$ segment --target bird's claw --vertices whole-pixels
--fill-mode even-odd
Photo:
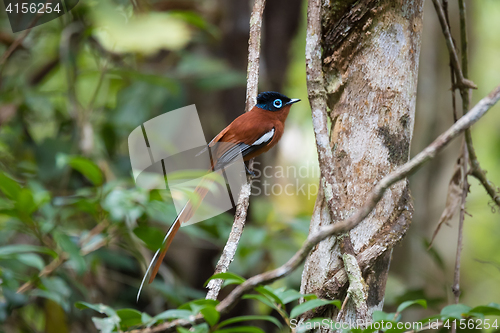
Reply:
[[[256,173],[252,170],[249,169],[245,163],[245,167],[247,174],[248,174],[252,176],[252,178],[255,178],[256,177]]]

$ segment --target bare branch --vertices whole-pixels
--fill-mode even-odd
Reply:
[[[486,171],[481,168],[478,160],[474,150],[469,148],[470,159],[471,167],[470,174],[480,181],[483,186],[494,202],[500,208],[500,194],[499,190],[492,182],[487,179],[486,175]]]
[[[265,5],[265,0],[255,0],[250,20],[249,50],[247,74],[246,111],[247,113],[256,103],[258,91],[259,71],[261,36],[262,18]]]
[[[249,199],[251,190],[251,185],[249,182],[243,185],[238,201],[235,217],[231,231],[220,258],[215,269],[214,274],[222,273],[227,271],[230,264],[233,261],[237,248],[240,239],[245,225],[249,203]],[[207,286],[208,290],[206,297],[208,299],[216,300],[222,287],[223,281],[222,279],[214,279],[209,282]]]
[[[247,78],[246,107],[245,111],[248,112],[256,103],[258,92],[259,69],[261,36],[262,18],[265,5],[265,0],[255,0],[253,9],[250,20],[249,53],[248,59]],[[250,177],[247,183],[242,188],[238,200],[234,222],[227,242],[215,270],[215,274],[227,271],[230,264],[233,260],[245,225],[251,192],[251,184],[252,180]],[[223,283],[223,279],[210,280],[207,288],[209,289],[206,298],[216,300]],[[253,159],[249,163],[250,170],[252,170]]]
[[[448,25],[446,21],[445,14],[441,5],[438,0],[432,0],[438,16],[446,41],[449,53],[450,60],[455,70],[457,80],[457,84],[459,88],[468,88],[477,89],[477,86],[471,81],[465,78],[461,69],[458,57]]]
[[[472,141],[470,130],[466,130],[465,137],[469,154],[469,158],[471,166],[470,174],[479,180],[496,205],[500,208],[500,194],[498,188],[490,181],[486,178],[486,171],[482,169],[478,160]],[[467,34],[466,15],[465,4],[464,0],[459,0],[460,23],[461,41],[461,50],[463,73],[465,78],[468,78],[468,48],[467,50],[468,42]],[[470,99],[469,94],[470,90],[461,96],[464,100],[464,114],[469,107]]]
[[[452,103],[453,119],[455,123],[457,121],[459,117],[456,108],[456,99],[455,88],[457,85],[456,86],[455,71],[450,57],[449,65],[450,69],[450,75],[452,86],[451,92],[452,98]],[[445,15],[446,23],[449,29],[451,30],[448,11],[448,0],[443,0],[443,11]],[[439,224],[437,230],[435,231],[439,231],[438,230],[440,226]],[[435,232],[435,236],[436,234],[437,232]],[[432,242],[431,240],[431,244],[432,246]]]

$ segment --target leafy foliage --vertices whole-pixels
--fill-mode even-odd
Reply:
[[[106,0],[95,2],[81,2],[67,15],[33,29],[17,50],[1,64],[2,82],[0,89],[0,246],[0,323],[9,331],[30,330],[51,332],[51,324],[61,332],[75,330],[96,331],[86,312],[76,311],[72,304],[114,303],[104,308],[107,318],[94,318],[95,327],[107,331],[151,323],[154,318],[135,309],[110,311],[115,307],[146,307],[154,297],[158,300],[152,312],[168,307],[175,307],[202,296],[201,292],[175,274],[176,287],[155,283],[151,285],[152,292],[144,297],[143,303],[136,305],[134,295],[140,282],[146,249],[155,250],[176,213],[172,200],[166,191],[147,191],[136,188],[132,177],[126,142],[129,132],[145,121],[188,103],[186,90],[211,91],[245,84],[245,74],[233,70],[226,63],[198,50],[216,41],[219,29],[206,20],[206,16],[194,11],[164,11],[148,8],[139,14],[133,10],[133,2]],[[228,217],[222,216],[201,225],[195,225],[185,232],[187,238],[220,246],[230,227]],[[2,37],[16,39],[22,35],[9,35],[4,15],[1,16]],[[154,56],[168,57],[168,61],[157,65]],[[209,309],[203,311],[210,321],[216,315]],[[11,43],[1,43],[2,57]],[[213,79],[217,86],[206,83]]]
[[[0,90],[0,324],[6,331],[85,332],[113,332],[152,326],[178,319],[189,320],[200,313],[205,321],[189,332],[257,332],[283,330],[304,313],[340,307],[340,300],[322,300],[313,295],[303,295],[296,290],[300,276],[296,275],[276,286],[260,286],[244,297],[252,308],[252,315],[221,317],[216,303],[204,300],[203,282],[208,277],[198,273],[198,266],[213,261],[213,257],[193,260],[188,256],[169,262],[169,268],[161,272],[169,283],[153,282],[137,305],[135,298],[149,250],[156,250],[163,239],[164,232],[177,213],[167,192],[137,189],[133,181],[126,144],[128,135],[135,127],[160,114],[191,103],[193,98],[213,100],[216,93],[244,85],[246,73],[235,70],[223,59],[212,56],[210,51],[220,40],[221,33],[211,17],[218,17],[218,13],[196,9],[158,10],[161,1],[151,1],[153,5],[138,12],[133,6],[134,1],[81,1],[70,14],[33,29],[19,47],[0,67],[2,74]],[[256,197],[251,206],[252,223],[247,225],[231,269],[236,273],[222,273],[211,277],[225,280],[224,286],[242,284],[248,276],[283,263],[306,237],[309,223],[309,213],[284,220],[268,200]],[[182,241],[198,245],[203,253],[222,247],[230,228],[231,216],[223,216],[182,229]],[[450,306],[434,317],[439,320],[479,318],[499,315],[498,303],[471,308],[464,305]],[[435,312],[445,301],[439,294],[431,298],[417,293],[406,293],[395,313],[376,313],[377,318],[399,321],[407,307],[425,304],[423,298]],[[19,35],[10,35],[3,15],[0,48],[3,56]],[[440,269],[445,270],[444,260],[433,248],[431,254]],[[300,57],[295,73],[303,73],[303,61]],[[308,113],[294,116],[310,120]],[[304,323],[322,322],[321,317]],[[219,120],[214,129],[222,129]],[[179,327],[178,332],[187,332],[186,328]],[[293,89],[302,90],[295,82]]]

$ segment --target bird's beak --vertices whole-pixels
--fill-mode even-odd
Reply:
[[[290,101],[285,104],[286,105],[290,105],[300,101],[300,99],[291,99]]]

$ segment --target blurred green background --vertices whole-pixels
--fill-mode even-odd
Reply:
[[[248,30],[250,7],[249,1],[213,0],[201,1],[83,0],[68,14],[32,30],[7,59],[4,53],[24,32],[12,34],[4,9],[0,13],[0,49],[2,54],[0,92],[0,332],[96,332],[91,317],[97,314],[75,308],[75,301],[106,304],[116,309],[131,308],[154,315],[206,294],[202,285],[211,275],[231,228],[232,212],[181,229],[160,271],[161,279],[146,287],[138,303],[134,299],[148,261],[177,212],[160,191],[147,192],[134,187],[126,140],[130,132],[145,121],[163,113],[190,104],[196,104],[208,141],[244,110]],[[305,38],[305,9],[302,0],[268,0],[264,22],[260,90],[276,90],[303,101],[294,106],[287,121],[285,134],[279,145],[258,160],[258,169],[274,166],[255,181],[248,222],[230,271],[248,277],[283,264],[305,240],[317,190],[318,168],[306,89],[304,56]],[[386,297],[387,311],[406,299],[427,298],[431,309],[408,312],[408,320],[432,313],[450,302],[457,233],[456,218],[439,233],[432,252],[425,249],[444,208],[447,188],[460,146],[459,140],[410,179],[415,203],[415,215],[409,234],[394,251]],[[500,209],[493,210],[489,196],[472,178],[465,225],[462,265],[462,302],[471,306],[500,301]],[[426,1],[415,128],[412,146],[412,157],[452,124],[448,55],[432,4]],[[473,95],[473,104],[500,83],[500,2],[496,0],[468,1],[471,79],[480,87]],[[500,185],[500,106],[495,106],[473,129],[474,146],[491,182]],[[276,313],[247,299],[234,309],[230,315]],[[301,270],[274,285],[299,289]],[[455,1],[450,1],[450,17],[454,35],[458,38],[458,13]],[[292,195],[272,191],[274,183],[294,189]],[[266,332],[274,330],[273,326],[262,326]]]

